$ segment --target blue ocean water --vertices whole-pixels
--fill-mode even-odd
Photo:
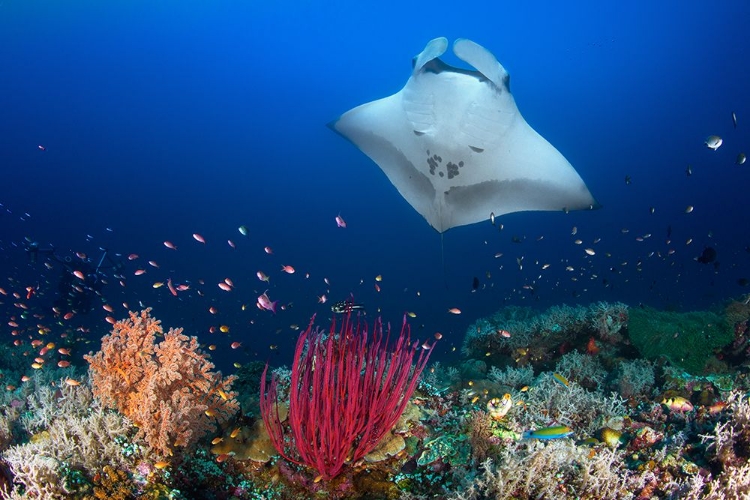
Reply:
[[[105,247],[123,263],[124,288],[111,276],[101,295],[124,317],[122,304],[151,306],[166,326],[180,326],[219,347],[214,355],[219,365],[256,360],[287,363],[298,333],[291,325],[305,325],[313,313],[326,325],[331,305],[317,303],[323,293],[332,302],[350,296],[397,324],[406,310],[417,314],[410,322],[420,336],[445,335],[435,359],[455,357],[468,324],[508,303],[540,307],[608,300],[682,310],[704,308],[747,291],[737,281],[750,276],[747,165],[734,164],[739,152],[750,152],[750,102],[747,97],[749,3],[662,2],[623,5],[483,2],[413,4],[406,2],[65,2],[5,0],[0,2],[0,204],[0,259],[3,288],[39,287],[30,306],[49,315],[62,269],[29,262],[23,239],[53,246],[61,257],[81,252],[96,260]],[[398,92],[409,77],[412,57],[437,36],[471,38],[491,51],[511,74],[511,88],[523,117],[570,160],[603,208],[592,212],[511,214],[486,223],[451,229],[442,238],[406,203],[376,165],[325,125],[351,107]],[[90,329],[88,351],[109,327],[99,306],[75,319]],[[255,308],[256,297],[265,291],[286,308],[275,315]],[[169,279],[192,287],[176,297],[152,284]],[[717,250],[717,265],[696,262],[706,246]],[[724,145],[713,152],[703,142],[711,134],[722,136]],[[229,334],[208,334],[210,326],[229,325]],[[216,287],[227,277],[235,284],[230,293]],[[271,277],[267,284],[255,278],[260,269]],[[333,218],[341,214],[348,228],[338,228]],[[281,273],[280,265],[293,265],[297,273]],[[18,312],[5,300],[6,316]],[[193,232],[205,237],[205,245],[193,240]],[[242,349],[228,349],[232,341],[243,342]],[[447,63],[462,64],[446,54]]]

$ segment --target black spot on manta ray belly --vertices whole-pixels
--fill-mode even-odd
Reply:
[[[447,161],[445,172],[439,169],[443,161],[442,157],[436,154],[430,154],[430,150],[427,150],[427,164],[429,169],[429,173],[434,176],[436,173],[441,177],[447,176],[449,180],[459,175],[459,168],[464,167],[464,162],[460,160],[457,164],[451,161]]]

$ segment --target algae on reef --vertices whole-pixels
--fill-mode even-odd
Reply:
[[[661,311],[647,307],[642,308],[630,308],[628,325],[629,337],[632,343],[645,358],[654,359],[663,356],[670,360],[673,364],[693,374],[702,374],[707,363],[717,350],[731,343],[734,337],[730,327],[722,316],[708,311],[699,311],[682,313]]]

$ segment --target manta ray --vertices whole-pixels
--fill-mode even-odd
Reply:
[[[597,208],[598,204],[577,172],[561,153],[530,126],[519,112],[509,86],[509,74],[491,53],[483,47],[467,39],[457,39],[452,47],[456,56],[474,68],[470,70],[453,67],[438,59],[448,48],[448,40],[443,37],[431,40],[413,60],[413,70],[405,86],[398,93],[351,109],[328,126],[350,141],[377,164],[403,197],[440,233],[454,227],[471,224],[512,212],[533,210],[562,211]]]

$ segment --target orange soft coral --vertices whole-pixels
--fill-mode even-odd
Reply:
[[[222,377],[221,372],[212,372],[213,365],[198,347],[197,338],[183,335],[181,329],[170,329],[159,344],[155,343],[156,335],[164,333],[159,321],[151,317],[149,308],[138,313],[130,312],[130,317],[115,324],[112,333],[102,338],[102,351],[84,356],[90,365],[89,372],[94,394],[108,407],[115,408],[134,422],[139,429],[138,434],[157,455],[173,455],[176,448],[190,448],[202,437],[216,429],[216,423],[223,423],[236,412],[239,406],[230,387],[236,376]]]

